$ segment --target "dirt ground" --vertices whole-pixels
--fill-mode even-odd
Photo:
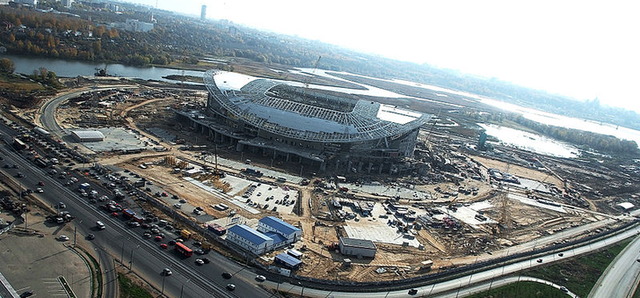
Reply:
[[[516,165],[509,164],[504,162],[475,155],[472,158],[487,168],[495,168],[509,173],[517,176],[533,180],[547,183],[552,184],[559,188],[562,188],[563,182],[555,176],[548,173]]]
[[[292,213],[283,214],[261,209],[261,214],[252,214],[241,208],[235,208],[239,215],[253,220],[268,215],[276,215],[303,229],[303,241],[295,246],[306,254],[303,258],[304,264],[297,274],[319,278],[349,280],[375,280],[404,278],[424,274],[420,262],[433,260],[433,271],[474,261],[473,254],[495,250],[531,240],[553,230],[559,230],[574,224],[586,221],[581,214],[558,214],[511,200],[506,208],[495,197],[495,189],[485,181],[466,179],[459,185],[448,182],[415,185],[415,189],[433,194],[435,200],[423,203],[428,207],[446,206],[454,203],[465,204],[489,199],[495,207],[482,212],[491,218],[502,221],[507,228],[486,225],[477,230],[464,225],[459,232],[444,231],[438,228],[426,228],[419,230],[416,236],[424,247],[420,248],[380,243],[376,243],[378,250],[375,259],[352,259],[351,267],[344,264],[345,257],[326,248],[327,244],[338,242],[339,237],[345,235],[343,227],[349,223],[331,220],[330,200],[335,197],[335,191],[329,191],[325,194],[313,192],[313,186],[299,187],[301,194],[302,217]],[[105,154],[98,159],[101,164],[111,164],[138,173],[171,194],[176,194],[193,205],[203,207],[206,213],[219,218],[227,216],[227,212],[221,212],[209,206],[221,203],[228,203],[224,199],[197,187],[172,172],[174,165],[164,163],[167,156],[195,159],[194,153],[174,149],[175,144],[160,143],[171,150],[167,152],[148,151],[138,154],[124,155]],[[167,96],[157,99],[141,96],[132,96],[130,100],[107,109],[93,111],[108,116],[113,125],[127,126],[154,140],[161,141],[145,131],[144,127],[160,127],[178,134],[189,144],[205,144],[207,139],[176,124],[173,114],[168,108],[182,103],[198,105],[203,102],[205,96],[185,98]],[[563,182],[556,177],[543,172],[479,156],[469,156],[485,168],[496,168],[514,175],[555,185],[561,187]],[[85,109],[67,108],[60,109],[57,116],[65,126],[75,125],[74,121],[63,119],[79,119],[92,112]],[[461,196],[457,199],[441,197],[435,189],[456,190],[459,186],[478,189],[476,196]],[[237,152],[221,149],[218,153],[223,157],[240,159]],[[233,196],[244,190],[235,189],[226,194]],[[148,169],[142,169],[137,166],[142,163],[148,164]],[[267,260],[276,253],[271,253],[260,259]],[[225,169],[225,171],[238,173],[238,169]],[[258,157],[254,162],[261,163]]]

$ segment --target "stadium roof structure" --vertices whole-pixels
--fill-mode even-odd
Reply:
[[[366,100],[352,99],[344,93],[345,97],[321,93],[316,90],[303,89],[271,80],[222,72],[215,70],[209,70],[203,75],[204,83],[212,97],[233,116],[266,131],[289,138],[307,141],[343,143],[372,140],[396,136],[410,131],[426,123],[432,116]]]
[[[283,235],[289,235],[297,231],[300,231],[300,229],[276,217],[272,216],[266,216],[258,221],[262,223],[273,228],[277,231]]]
[[[259,245],[265,242],[272,240],[273,239],[247,226],[242,224],[231,226],[228,230],[229,233],[234,233],[238,235],[256,245]]]

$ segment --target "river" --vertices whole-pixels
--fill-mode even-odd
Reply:
[[[15,72],[29,75],[39,68],[43,67],[54,72],[60,77],[94,76],[96,69],[105,68],[105,63],[99,63],[47,58],[10,55],[0,55],[0,58],[10,58],[14,63],[16,68]],[[108,64],[107,69],[108,74],[128,78],[138,78],[148,80],[154,80],[172,82],[178,81],[165,79],[162,77],[170,75],[182,75],[202,77],[205,72],[199,71],[184,70],[156,67],[141,67],[127,66],[120,64]]]
[[[621,139],[633,140],[640,146],[640,131],[603,123],[548,113],[507,103],[462,91],[446,89],[441,87],[399,80],[389,80],[397,83],[411,85],[446,93],[452,93],[469,97],[489,105],[521,114],[530,119],[545,124],[594,132],[601,134],[612,135]],[[58,59],[10,55],[0,55],[14,61],[17,73],[31,74],[40,67],[44,67],[54,72],[61,77],[93,76],[97,68],[104,68],[105,64],[80,61],[70,61]],[[182,70],[158,67],[137,67],[118,64],[109,64],[107,70],[109,74],[122,77],[173,82],[177,81],[162,78],[169,75],[184,75],[200,77],[205,73],[201,71]],[[393,92],[358,83],[352,82],[368,89],[360,90],[323,86],[312,86],[312,88],[327,89],[355,94],[359,94],[386,97],[407,98],[408,96],[401,95]],[[303,71],[340,80],[344,79],[330,75],[328,70],[316,69],[302,69],[291,69],[290,72]],[[297,82],[292,83],[302,86],[304,84]]]

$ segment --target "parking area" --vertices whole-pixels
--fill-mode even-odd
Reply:
[[[262,183],[258,183],[246,180],[235,176],[228,175],[223,179],[230,184],[235,194],[234,199],[245,204],[248,206],[258,210],[268,210],[285,214],[292,213],[293,209],[298,197],[298,192],[285,186]]]
[[[68,247],[72,242],[73,229],[68,226],[46,226],[44,217],[35,215],[29,215],[28,225],[26,229],[21,225],[7,232],[0,235],[0,261],[2,273],[11,284],[18,294],[28,291],[32,291],[36,297],[69,297],[60,280],[64,278],[77,297],[90,297],[91,280],[88,266],[80,255]],[[14,219],[1,212],[0,216],[6,221]],[[65,241],[57,239],[66,234],[70,239]]]

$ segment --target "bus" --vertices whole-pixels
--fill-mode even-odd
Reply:
[[[192,250],[181,242],[176,242],[175,246],[175,250],[185,257],[191,257],[193,254],[193,250]]]
[[[28,146],[25,142],[18,138],[14,138],[13,146],[18,150],[28,150],[29,148],[29,144]]]

